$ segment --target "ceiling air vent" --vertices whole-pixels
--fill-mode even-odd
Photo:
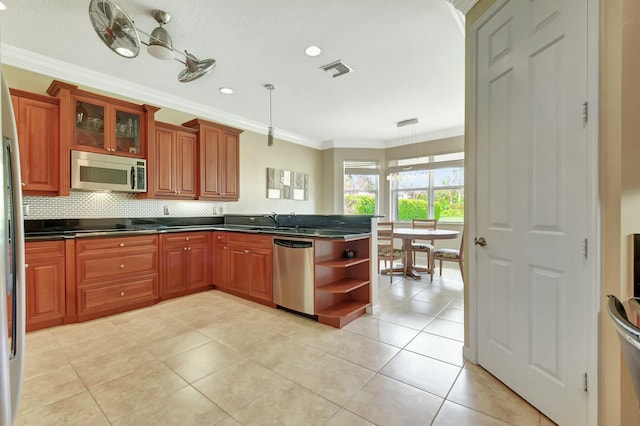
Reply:
[[[334,78],[353,72],[353,69],[341,62],[341,59],[336,61],[321,67],[319,67],[325,71],[330,72],[336,71],[332,76]]]

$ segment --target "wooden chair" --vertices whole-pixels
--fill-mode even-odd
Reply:
[[[413,239],[412,244],[413,264],[416,265],[416,252],[422,252],[427,254],[427,267],[431,275],[431,281],[433,278],[433,267],[432,256],[434,249],[434,240],[429,240]],[[437,219],[413,219],[412,223],[414,229],[436,229],[437,223]]]
[[[385,266],[389,261],[389,270],[390,282],[392,282],[393,272],[393,261],[400,259],[403,261],[404,275],[406,275],[407,262],[406,259],[406,250],[394,248],[394,226],[393,222],[379,222],[377,234],[378,238],[378,244],[377,248],[378,256],[378,271],[380,274],[380,260],[385,260]]]
[[[464,231],[461,236],[461,241],[459,249],[451,249],[443,248],[437,249],[433,251],[433,262],[435,267],[435,261],[438,260],[439,262],[440,274],[438,275],[442,276],[442,262],[445,261],[455,262],[459,264],[460,271],[464,282],[463,261]],[[433,273],[432,276],[433,279]]]

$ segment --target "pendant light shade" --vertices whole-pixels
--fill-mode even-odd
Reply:
[[[171,37],[168,32],[162,25],[166,24],[170,21],[171,17],[167,12],[160,10],[153,10],[152,14],[158,23],[160,25],[153,30],[150,36],[147,50],[149,54],[159,59],[166,60],[174,59],[173,44]]]
[[[264,86],[268,91],[269,89],[269,116],[268,139],[268,145],[269,147],[273,146],[274,132],[273,126],[272,123],[272,92],[275,88],[275,86],[271,84],[265,84]]]

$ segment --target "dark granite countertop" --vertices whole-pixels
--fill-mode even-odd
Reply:
[[[128,218],[100,219],[65,219],[43,220],[25,220],[25,235],[27,241],[52,240],[61,239],[95,237],[123,236],[179,232],[212,231],[225,231],[286,236],[293,237],[347,239],[370,235],[370,216],[354,217],[335,215],[287,215],[277,223],[267,215],[232,215],[223,217],[165,218],[146,218],[132,219]]]

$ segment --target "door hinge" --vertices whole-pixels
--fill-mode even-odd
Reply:
[[[585,125],[588,123],[589,113],[588,103],[586,100],[582,105],[582,109],[583,125]]]
[[[583,388],[584,392],[588,392],[588,377],[586,371],[583,375]]]
[[[583,254],[585,259],[588,259],[588,240],[586,237],[583,241]]]

